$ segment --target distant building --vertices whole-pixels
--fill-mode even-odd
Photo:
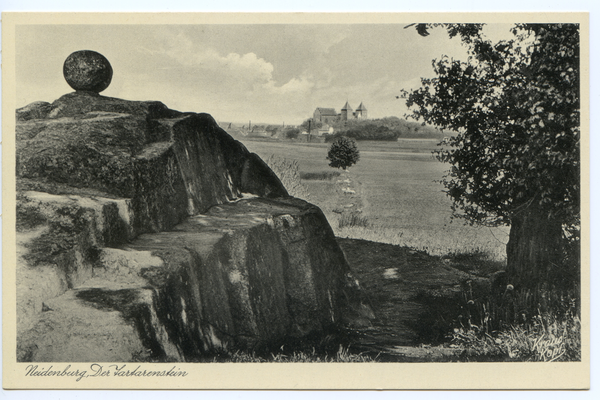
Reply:
[[[314,121],[322,122],[325,123],[334,122],[339,119],[339,115],[334,108],[325,108],[317,107],[313,114]]]
[[[366,119],[368,118],[367,109],[363,104],[361,101],[361,103],[354,113],[353,114],[355,118],[360,119]]]
[[[322,136],[330,134],[333,134],[334,130],[334,128],[329,125],[325,123],[321,126],[321,127],[317,129],[317,134],[318,136]]]
[[[341,119],[342,121],[346,121],[350,118],[347,117],[350,116],[352,119],[353,113],[353,111],[351,107],[347,101],[341,110]]]
[[[321,122],[325,124],[332,122],[342,121],[346,121],[352,119],[367,119],[368,117],[367,110],[362,101],[356,111],[354,111],[347,101],[342,108],[340,113],[337,113],[334,108],[329,108],[317,107],[313,114],[313,120],[317,122]]]

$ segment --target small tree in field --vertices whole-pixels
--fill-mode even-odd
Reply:
[[[329,165],[334,168],[341,168],[345,170],[352,165],[354,165],[359,159],[359,153],[355,140],[345,137],[340,137],[333,142],[328,152],[326,159],[330,161]]]

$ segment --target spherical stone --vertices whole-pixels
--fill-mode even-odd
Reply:
[[[90,91],[98,93],[106,89],[110,84],[112,77],[113,70],[108,60],[102,55],[94,51],[86,50],[81,50],[70,54],[65,61],[63,67],[63,74],[68,84],[77,91]]]

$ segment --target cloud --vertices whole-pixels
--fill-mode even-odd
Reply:
[[[411,89],[421,84],[418,78],[411,79],[403,69],[408,62],[396,53],[402,53],[401,45],[394,42],[391,51],[395,58],[380,60],[379,54],[389,55],[390,51],[375,40],[388,31],[384,29],[370,30],[344,27],[305,25],[280,28],[269,26],[256,30],[251,26],[193,31],[182,29],[162,33],[157,38],[157,46],[143,51],[156,59],[151,65],[160,65],[160,72],[148,70],[148,83],[169,93],[160,93],[156,98],[168,100],[170,106],[185,110],[210,112],[219,120],[274,122],[285,119],[288,123],[299,123],[310,116],[316,107],[332,107],[339,110],[347,99],[354,108],[363,102],[369,110],[370,117],[402,115],[407,111],[403,100],[396,98],[401,89]],[[374,53],[366,61],[362,57],[364,49]],[[139,80],[137,86],[144,84]]]
[[[288,95],[292,94],[297,95],[305,95],[311,93],[315,86],[315,83],[310,78],[302,76],[304,77],[294,78],[290,79],[288,82],[278,87],[275,82],[271,80],[263,86],[263,89],[270,94],[275,95]]]
[[[187,35],[180,33],[170,37],[168,43],[164,45],[162,49],[158,51],[176,63],[172,69],[180,69],[179,76],[184,74],[203,87],[211,87],[213,83],[217,83],[222,90],[232,89],[240,92],[257,91],[262,91],[267,95],[281,94],[304,93],[311,89],[314,85],[310,78],[305,76],[293,77],[282,84],[273,79],[274,65],[270,62],[252,52],[241,54],[233,52],[222,54],[216,49],[209,47],[202,48],[194,43]]]
[[[316,85],[311,75],[301,75],[279,82],[273,76],[275,65],[253,52],[237,53],[195,43],[187,35],[179,33],[171,36],[165,35],[155,48],[139,48],[149,60],[144,71],[138,71],[125,82],[121,94],[125,98],[144,100],[157,99],[162,101],[170,107],[184,111],[209,112],[218,120],[239,122],[248,120],[268,122],[282,120],[299,123],[310,110],[303,109],[310,103],[310,95]]]
[[[171,37],[168,44],[164,46],[160,53],[162,53],[176,63],[179,67],[183,67],[196,74],[201,73],[223,80],[238,81],[244,81],[250,83],[266,83],[271,80],[273,71],[273,65],[252,52],[244,54],[230,53],[226,55],[222,55],[216,50],[212,48],[201,48],[197,45],[187,36],[180,32],[177,36]]]

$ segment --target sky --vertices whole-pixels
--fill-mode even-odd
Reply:
[[[295,125],[310,117],[316,107],[335,108],[338,112],[347,101],[354,110],[363,102],[371,119],[392,116],[402,117],[407,111],[403,100],[395,98],[401,90],[418,87],[421,77],[433,77],[432,60],[443,55],[466,60],[466,51],[458,38],[450,40],[443,28],[432,29],[429,37],[420,37],[414,28],[405,29],[406,23],[394,24],[290,24],[230,25],[216,24],[194,25],[19,25],[16,32],[17,107],[36,101],[52,101],[72,90],[63,78],[62,66],[69,53],[85,49],[100,52],[110,61],[114,72],[111,84],[101,95],[133,100],[158,100],[176,110],[211,113],[217,121]],[[509,37],[510,24],[491,24],[486,31],[494,39]]]

